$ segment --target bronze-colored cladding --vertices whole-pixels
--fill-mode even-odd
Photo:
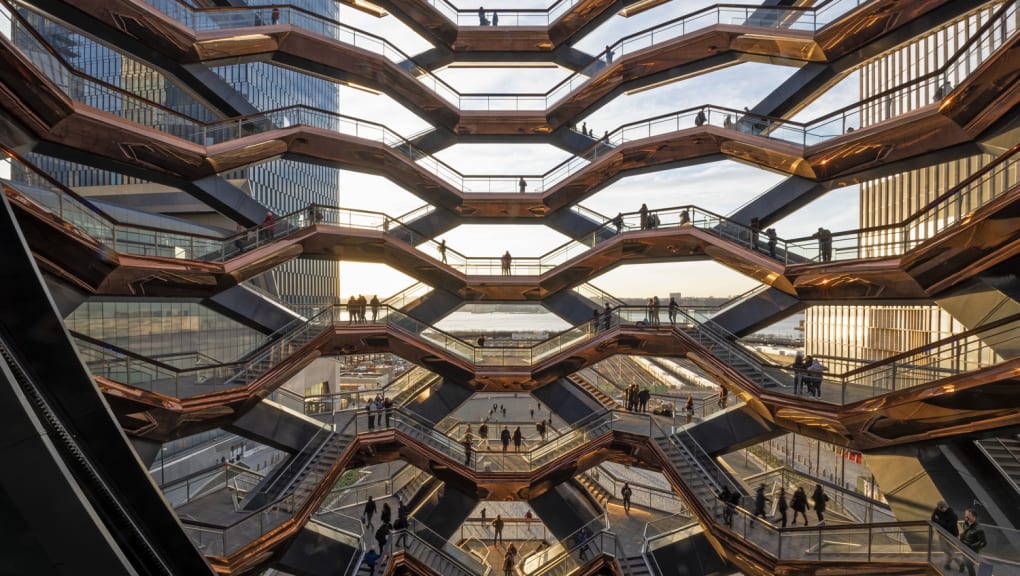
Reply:
[[[432,37],[438,44],[452,48],[456,52],[483,51],[503,52],[512,51],[547,51],[559,47],[606,9],[617,9],[617,2],[606,0],[583,0],[570,7],[567,12],[548,27],[505,27],[458,26],[441,13],[427,0],[377,0],[373,1],[412,27]],[[845,55],[943,6],[953,4],[952,0],[921,0],[913,2],[898,2],[894,0],[868,2],[852,11],[848,16],[831,23],[818,32],[815,44],[823,53],[834,59]],[[550,44],[529,46],[536,39],[536,31],[546,31]],[[357,7],[356,0],[339,0],[344,3]]]
[[[459,295],[463,300],[534,301],[585,282],[623,264],[711,258],[746,275],[804,299],[823,301],[843,298],[926,299],[930,296],[899,266],[899,259],[852,261],[788,266],[742,245],[693,227],[669,227],[619,234],[538,276],[467,275],[442,263],[406,243],[380,231],[356,229],[320,224],[300,229],[274,241],[231,258],[224,263],[116,253],[55,216],[10,187],[5,188],[34,252],[48,270],[74,282],[88,292],[107,295],[131,295],[208,297],[297,257],[359,261],[383,262],[431,286]],[[970,266],[969,274],[976,274],[981,268]]]
[[[902,257],[902,269],[913,277],[930,294],[939,293],[987,269],[1010,259],[1020,253],[1020,184],[970,214],[961,214],[962,218],[947,230]]]
[[[505,194],[463,193],[418,165],[401,152],[383,144],[302,125],[271,130],[204,147],[75,103],[70,115],[61,105],[47,110],[47,100],[60,101],[58,92],[51,98],[38,98],[38,88],[7,84],[4,88],[23,100],[9,103],[8,113],[28,125],[38,126],[37,118],[58,115],[49,128],[37,131],[38,138],[120,163],[139,164],[159,174],[178,179],[190,180],[264,161],[288,153],[308,157],[337,166],[374,173],[382,173],[429,202],[472,217],[508,218],[540,217],[577,202],[593,192],[607,179],[635,170],[722,153],[772,169],[824,180],[853,180],[855,174],[875,166],[969,142],[975,137],[947,119],[935,104],[805,149],[792,144],[710,125],[688,128],[607,148],[602,143],[589,152],[600,154],[597,160],[540,194]],[[1015,103],[1009,96],[1020,96],[1011,86],[998,101],[995,111],[1006,115]],[[0,43],[14,61],[31,66],[5,39]],[[987,90],[997,90],[995,81],[980,84]],[[966,94],[983,100],[983,93],[973,89]],[[999,68],[989,67],[990,74]]]
[[[825,58],[810,32],[741,26],[714,25],[642,50],[624,55],[550,109],[515,115],[513,123],[493,123],[492,113],[458,110],[443,98],[424,88],[414,76],[383,56],[289,25],[276,25],[229,30],[196,32],[164,16],[153,7],[135,0],[84,0],[73,5],[84,15],[114,27],[145,45],[154,47],[166,56],[181,62],[231,60],[258,57],[282,59],[291,67],[306,67],[312,73],[335,80],[348,81],[382,91],[415,110],[423,111],[431,123],[465,134],[543,134],[567,124],[622,85],[673,68],[726,52],[734,52],[748,58],[769,58],[773,61],[817,61]],[[853,19],[876,13],[883,19],[902,13],[914,18],[952,0],[923,2],[923,8],[902,9],[895,0],[876,0],[853,12]],[[839,47],[848,52],[876,39],[877,29],[866,27],[857,33],[845,35]],[[593,9],[599,7],[599,0],[579,3]],[[902,26],[910,21],[904,18],[894,18],[895,25]],[[512,28],[495,27],[497,36]],[[124,22],[141,22],[147,25],[124,26]]]
[[[111,403],[122,419],[147,414],[145,418],[159,425],[146,428],[141,434],[150,439],[161,441],[214,428],[265,396],[318,356],[391,352],[455,382],[461,382],[480,391],[529,391],[616,354],[686,357],[721,384],[734,391],[756,414],[778,427],[860,451],[984,432],[1020,425],[1020,396],[1011,393],[1020,374],[1020,359],[1013,359],[985,368],[840,406],[757,386],[682,332],[667,326],[646,327],[616,326],[533,365],[477,365],[434,345],[430,341],[382,324],[351,325],[338,323],[328,328],[282,363],[246,386],[188,398],[169,398],[99,378],[100,389],[117,400]]]

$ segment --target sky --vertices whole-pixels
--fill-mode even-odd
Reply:
[[[693,204],[725,216],[785,179],[784,175],[726,159],[718,162],[622,178],[580,203],[605,215],[636,210],[644,202],[651,208]],[[751,109],[797,70],[792,67],[754,63],[743,63],[631,95],[621,95],[579,120],[600,133],[623,124],[704,104]],[[591,282],[618,297],[645,297],[679,292],[691,296],[735,296],[754,287],[756,282],[712,261],[627,265],[608,272]],[[436,155],[463,174],[542,174],[570,157],[564,150],[541,144],[503,145],[457,144]],[[463,225],[441,236],[451,248],[470,256],[497,256],[508,250],[515,256],[540,256],[568,239],[542,224],[528,225]],[[519,93],[545,92],[570,73],[560,68],[472,68],[447,68],[436,73],[461,93],[484,92]],[[854,186],[835,190],[773,225],[781,238],[810,236],[821,224],[834,231],[859,228],[858,189]],[[348,208],[378,210],[396,217],[425,203],[383,177],[346,171],[341,174],[341,204]],[[591,54],[627,35],[715,3],[706,1],[675,0],[628,19],[616,14],[574,46]],[[341,114],[383,123],[399,134],[410,135],[429,128],[429,124],[388,97],[341,86]],[[360,293],[388,296],[412,284],[414,280],[381,264],[342,262],[341,267],[341,298]],[[376,18],[342,5],[343,22],[386,38],[411,56],[430,48],[428,43],[393,17]],[[803,123],[855,102],[859,92],[857,74],[852,74],[792,118]],[[548,1],[484,2],[485,9],[545,7]]]

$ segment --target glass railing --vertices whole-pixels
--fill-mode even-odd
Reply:
[[[435,8],[437,12],[453,23],[459,26],[548,26],[571,9],[580,0],[558,0],[546,9],[539,8],[533,9],[507,9],[503,8],[491,10],[477,9],[462,9],[445,0],[426,0],[427,3]]]
[[[667,535],[672,534],[680,530],[684,530],[694,526],[700,526],[697,521],[687,512],[677,513],[646,523],[643,534],[646,546],[648,550],[653,550],[661,546],[652,544]]]
[[[292,323],[281,335],[250,355],[249,360],[187,369],[179,369],[77,333],[72,333],[81,356],[90,370],[95,375],[151,392],[175,398],[184,398],[246,386],[275,366],[290,357],[326,328],[332,325],[333,308],[329,308],[305,323]]]
[[[834,561],[868,563],[936,562],[944,545],[950,545],[929,522],[876,523],[848,526],[820,526],[800,528],[779,528],[753,514],[742,506],[732,508],[724,514],[726,506],[715,496],[720,486],[736,485],[701,448],[695,440],[684,432],[669,438],[675,447],[688,455],[689,460],[684,463],[671,462],[685,479],[698,484],[702,489],[695,491],[716,530],[725,529],[736,533],[746,542],[762,550],[779,561]],[[731,520],[724,526],[716,520],[731,515]]]
[[[77,71],[70,67],[23,18],[19,12],[4,1],[0,8],[0,27],[8,31],[10,35],[17,37],[18,48],[32,63],[41,72],[67,96],[76,101],[102,110],[130,121],[155,128],[166,133],[182,137],[202,124],[199,121]]]
[[[406,486],[417,480],[420,475],[430,476],[428,473],[410,464],[406,464],[390,477],[381,480],[369,482],[361,482],[331,490],[324,499],[319,512],[331,512],[363,505],[369,497],[378,500],[391,496],[395,496]]]
[[[586,563],[606,553],[612,555],[616,554],[614,537],[610,532],[608,538],[603,538],[603,534],[609,529],[608,517],[604,514],[592,519],[561,540],[542,550],[521,558],[517,564],[517,573],[530,576],[564,574],[577,570]]]
[[[297,7],[285,5],[249,7],[211,8],[193,8],[175,0],[146,0],[147,4],[196,32],[283,25],[295,26],[313,33],[381,56],[417,78],[435,93],[453,104],[457,104],[460,94],[434,74],[416,64],[411,57],[383,38]]]
[[[840,405],[855,402],[933,382],[945,378],[986,368],[1020,355],[1020,317],[1011,316],[986,325],[918,348],[887,359],[869,363],[840,374],[827,372],[817,373],[771,363],[729,338],[713,332],[722,329],[709,321],[701,322],[692,317],[685,331],[699,342],[714,344],[712,354],[739,371],[755,384],[789,392],[808,394],[807,378],[821,380],[816,384],[812,381],[812,387],[818,390],[815,400]]]
[[[411,157],[419,167],[441,178],[463,193],[517,193],[518,177],[496,176],[466,176],[434,157],[416,149],[404,138],[384,126],[335,113],[302,106],[296,106],[210,124],[203,124],[181,117],[147,124],[155,127],[170,126],[169,132],[200,144],[209,145],[259,133],[299,125],[310,126],[383,143]],[[707,105],[621,126],[584,154],[574,156],[544,174],[526,177],[530,193],[545,193],[604,154],[606,150],[627,142],[675,132],[694,126],[698,121],[807,146],[841,134],[855,122],[848,115],[858,114],[870,104],[866,102],[806,124],[751,115],[731,109]],[[989,55],[988,43],[1001,44],[1002,36],[1010,37],[1017,31],[1012,27],[1001,31],[991,28],[984,31],[989,41],[972,44],[977,56],[966,51],[957,57],[967,62],[966,66],[955,60],[946,66],[969,70]],[[59,78],[71,74],[50,52],[39,49],[38,53],[51,56],[39,64],[42,70]],[[941,86],[946,81],[937,73],[911,83],[904,90],[929,90],[936,82]],[[172,113],[164,109],[156,109],[154,104],[135,98],[126,108],[134,114],[147,107],[154,109],[146,115],[153,117]],[[928,101],[926,91],[923,99],[911,94],[902,98],[909,102]],[[134,118],[146,125],[145,118]]]
[[[314,337],[333,325],[357,323],[345,306],[338,305],[324,310],[307,322],[290,326],[285,335],[274,340],[247,362],[198,367],[184,371],[80,336],[82,353],[94,373],[130,385],[175,397],[184,397],[248,385],[285,358],[296,352]],[[999,322],[882,362],[871,364],[838,376],[826,374],[819,388],[824,402],[846,403],[929,382],[936,379],[990,366],[1002,360],[994,351],[1018,348],[1020,319]],[[592,321],[576,326],[529,347],[489,347],[472,344],[392,308],[380,306],[374,322],[412,336],[474,366],[531,367],[577,348],[606,330],[620,326],[635,329],[660,330],[662,321],[644,306],[614,308],[609,315],[602,314],[598,323]],[[761,357],[734,342],[709,322],[703,323],[680,308],[677,326],[697,342],[713,348],[713,355],[738,370],[755,385],[782,389],[792,387],[796,373],[792,368],[763,362]]]
[[[177,508],[214,492],[226,489],[235,493],[235,500],[253,489],[263,478],[261,474],[246,468],[227,463],[189,474],[170,483],[159,486],[163,494],[172,507]]]
[[[350,555],[346,565],[339,574],[346,576],[356,573],[357,564],[360,560],[365,549],[365,538],[364,527],[361,523],[359,518],[355,518],[333,512],[318,511],[308,519],[310,523],[317,524],[320,529],[325,528],[331,532],[330,536],[354,549],[354,553]]]
[[[614,499],[622,500],[621,490],[625,483],[632,489],[631,504],[664,513],[675,515],[687,513],[687,507],[683,500],[668,486],[658,487],[644,484],[639,481],[626,479],[617,477],[604,467],[597,467],[584,473],[585,477],[605,491]]]
[[[276,498],[248,516],[226,527],[214,528],[184,519],[182,521],[185,531],[200,550],[207,556],[228,556],[240,550],[258,538],[290,522],[313,502],[303,495],[293,485],[281,496]],[[325,476],[330,473],[332,466],[315,466],[317,457],[331,448],[336,448],[340,454],[348,441],[347,436],[335,432],[325,443],[317,448],[311,458],[302,460],[299,466],[311,470],[307,475],[297,480],[291,475],[284,476],[291,482],[299,482],[300,486],[311,487],[319,485],[325,480]]]
[[[481,558],[456,546],[446,537],[440,535],[418,520],[411,517],[406,533],[410,541],[406,545],[406,549],[411,553],[413,557],[431,567],[436,574],[463,574],[467,576],[485,576],[491,572],[491,567]],[[392,533],[389,545],[396,548],[402,535],[399,531]]]
[[[383,300],[382,304],[396,309],[403,310],[419,302],[434,290],[433,288],[421,282],[416,282],[410,286]]]
[[[792,496],[796,487],[809,487],[813,485],[822,485],[830,499],[829,507],[843,512],[850,520],[866,524],[895,522],[895,517],[888,505],[838,485],[811,476],[786,467],[780,467],[744,478],[744,485],[755,486],[762,484],[787,488],[787,498]]]
[[[585,84],[592,77],[609,67],[615,59],[656,46],[713,25],[724,25],[779,29],[816,31],[861,4],[864,0],[833,0],[815,9],[771,7],[750,5],[746,6],[720,5],[709,7],[629,35],[611,45],[580,70],[571,75],[545,94],[517,95],[462,94],[457,103],[461,109],[500,110],[528,110],[548,108]],[[430,0],[442,14],[460,26],[487,26],[493,24],[493,12],[498,16],[498,25],[542,25],[542,11],[497,10],[493,11],[453,9],[441,0]],[[555,19],[568,9],[564,8],[563,12],[550,10],[545,17]]]
[[[583,70],[572,75],[545,95],[460,94],[433,75],[415,65],[408,56],[382,38],[290,6],[195,9],[172,0],[147,0],[150,4],[193,29],[200,30],[280,24],[298,25],[311,31],[379,54],[413,72],[424,84],[449,101],[464,110],[545,109],[587,82],[590,76],[605,68],[607,64],[598,57]],[[813,9],[775,8],[756,6],[713,6],[622,39],[608,51],[621,55],[672,39],[708,25],[723,24],[796,28],[798,23],[815,30],[820,25]],[[719,109],[719,123],[723,122],[723,115],[738,117],[736,128],[789,140],[790,135],[780,136],[791,129],[798,134],[792,139],[805,146],[844,133],[847,128],[860,127],[864,123],[847,118],[847,113],[840,113],[838,119],[828,117],[800,129],[788,122],[742,115],[737,111]],[[997,46],[995,39],[1010,35],[1014,28],[988,34],[988,42],[976,43],[974,51],[961,58],[965,65],[954,61],[947,66],[941,78],[927,81],[923,90],[928,94],[944,88],[949,78],[975,67],[974,59],[987,57],[990,47]],[[833,19],[858,5],[858,0],[837,0],[826,4],[825,15]],[[516,178],[499,177],[503,182],[495,187],[471,186],[478,191],[516,191]],[[917,98],[902,94],[895,97],[902,102],[914,102]],[[608,141],[616,143],[624,138],[618,129]],[[706,112],[711,123],[711,109],[706,107]],[[855,107],[853,114],[859,114],[860,107]]]

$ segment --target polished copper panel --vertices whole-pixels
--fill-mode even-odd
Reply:
[[[940,112],[972,134],[980,134],[997,122],[1002,116],[1020,105],[1020,84],[1016,81],[1020,75],[1020,39],[1015,34],[1006,44],[997,50],[996,56],[982,63],[975,72],[969,74],[947,99],[943,101]]]
[[[905,255],[902,264],[903,269],[931,294],[939,293],[989,268],[1007,261],[1020,253],[1020,184],[978,209],[965,215],[950,228]]]

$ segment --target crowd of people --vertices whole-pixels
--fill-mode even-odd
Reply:
[[[348,300],[347,305],[349,324],[359,323],[376,322],[382,302],[374,294],[369,302],[364,295],[355,296],[351,295]],[[371,320],[368,319],[368,311],[371,311]]]
[[[808,525],[807,512],[809,508],[814,509],[818,526],[825,525],[825,512],[828,506],[829,498],[820,484],[817,484],[809,500],[804,487],[797,487],[788,500],[785,487],[781,487],[776,497],[776,515],[773,519],[776,524],[783,528],[787,527],[789,519],[789,510],[794,511],[791,526],[796,526],[798,518],[802,518],[804,527]],[[732,489],[728,486],[724,486],[718,494],[718,499],[723,503],[722,522],[728,526],[732,526],[733,517],[737,507],[742,503],[742,496],[738,490]],[[765,484],[761,484],[756,488],[753,500],[753,515],[769,523],[767,505],[773,500],[765,494]]]
[[[484,6],[479,6],[478,11],[479,26],[499,26],[499,16],[497,11],[493,10],[491,14],[491,19],[488,17]]]
[[[798,352],[792,365],[794,372],[794,380],[793,393],[798,396],[804,392],[809,396],[817,398],[821,396],[821,386],[823,379],[823,374],[826,368],[818,359],[810,355],[804,356]]]
[[[379,427],[390,427],[394,406],[392,399],[388,397],[384,398],[381,394],[377,394],[374,399],[370,399],[365,406],[365,410],[367,417],[367,424],[368,430],[373,430],[376,426],[378,420]]]
[[[393,546],[398,547],[403,547],[407,545],[408,531],[410,527],[409,509],[398,496],[397,501],[397,517],[395,522],[392,517],[393,513],[390,503],[384,503],[380,511],[380,526],[375,530],[374,535],[378,548],[371,548],[365,553],[363,562],[369,569],[369,575],[374,574],[376,565],[380,560],[385,563],[387,557],[386,548],[392,534],[396,532],[397,536]],[[364,506],[361,521],[368,535],[373,526],[377,505],[373,497],[369,496]]]

